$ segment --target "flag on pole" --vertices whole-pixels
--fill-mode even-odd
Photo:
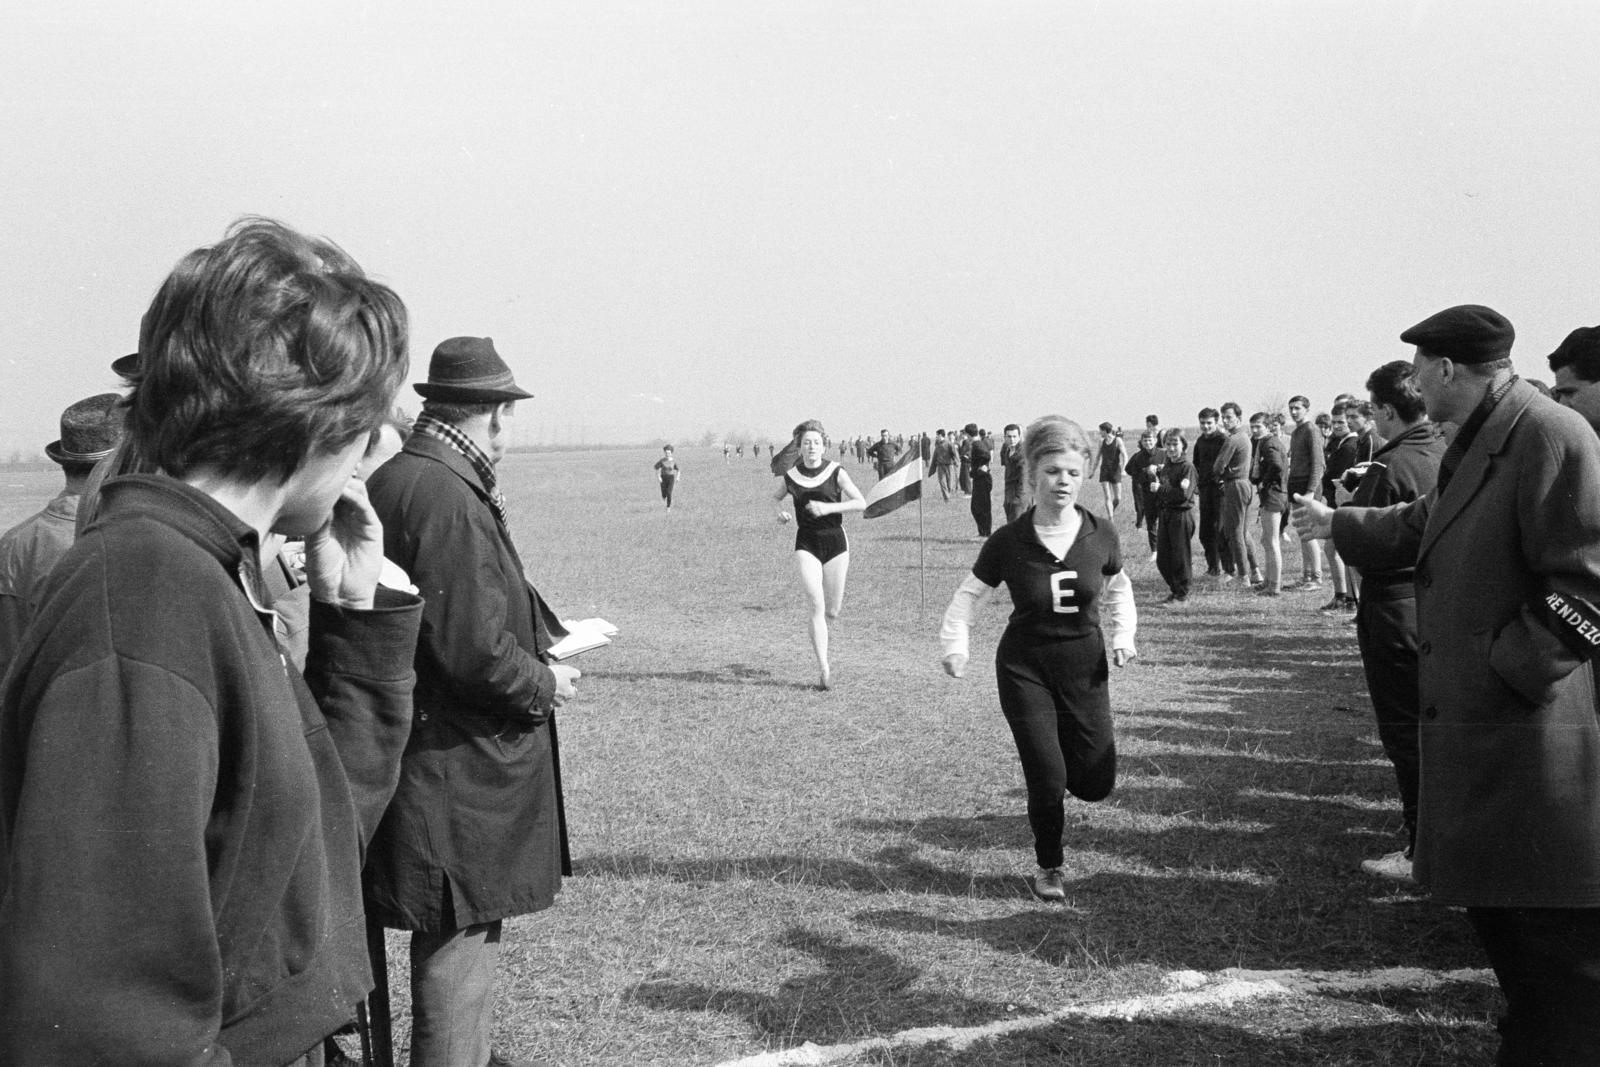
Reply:
[[[797,441],[792,440],[782,448],[777,451],[769,460],[769,468],[774,476],[781,476],[798,462],[800,453]]]
[[[921,482],[925,475],[919,451],[914,447],[908,449],[889,472],[869,490],[865,498],[867,506],[863,514],[865,518],[871,519],[883,516],[910,502],[921,498]]]

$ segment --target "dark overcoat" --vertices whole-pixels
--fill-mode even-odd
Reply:
[[[1541,607],[1550,592],[1600,605],[1600,440],[1581,417],[1545,398],[1525,382],[1515,382],[1465,452],[1451,482],[1415,502],[1384,508],[1340,508],[1333,519],[1335,547],[1348,563],[1365,571],[1393,570],[1414,558],[1418,625],[1421,775],[1414,871],[1439,904],[1484,907],[1600,907],[1600,729],[1597,725],[1593,668],[1557,636]]]
[[[564,633],[527,579],[508,532],[498,520],[481,479],[463,456],[438,439],[414,434],[402,451],[369,477],[368,492],[383,525],[386,555],[406,570],[426,602],[416,659],[415,714],[397,791],[372,844],[367,865],[368,909],[388,927],[440,932],[543,909],[552,903],[567,865],[553,701],[556,680],[544,661],[553,636]]]

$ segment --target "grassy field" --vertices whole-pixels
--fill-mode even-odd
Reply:
[[[1118,519],[1140,607],[1139,660],[1112,678],[1122,779],[1109,802],[1068,805],[1066,906],[1033,901],[1024,878],[1033,868],[1020,771],[994,695],[991,654],[1009,608],[1003,593],[982,609],[967,678],[951,681],[938,670],[937,618],[977,552],[965,501],[925,500],[926,559],[920,565],[916,506],[870,523],[851,516],[852,567],[843,620],[834,630],[834,691],[818,691],[791,554],[793,528],[774,523],[766,463],[685,448],[678,506],[663,513],[645,451],[511,456],[502,467],[515,535],[536,585],[564,616],[603,615],[622,629],[615,644],[582,656],[578,701],[562,712],[562,749],[576,871],[554,910],[509,922],[496,1035],[500,1047],[570,1065],[830,1062],[921,1067],[992,1064],[1489,1064],[1499,997],[1462,916],[1359,873],[1358,861],[1395,848],[1399,818],[1391,771],[1378,746],[1350,625],[1315,613],[1326,592],[1267,601],[1204,587],[1177,613],[1152,606],[1165,592],[1126,508]],[[53,474],[0,474],[0,521],[14,522],[49,498]],[[404,950],[392,940],[397,1038],[406,1036]]]

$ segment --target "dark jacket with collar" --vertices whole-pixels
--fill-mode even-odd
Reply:
[[[1550,592],[1600,605],[1600,441],[1580,416],[1539,395],[1530,384],[1514,383],[1466,450],[1450,484],[1411,503],[1384,508],[1340,508],[1333,518],[1334,543],[1344,560],[1365,572],[1414,563],[1419,645],[1421,788],[1414,872],[1439,904],[1487,907],[1600,907],[1600,727],[1597,723],[1593,672],[1588,660],[1573,653],[1542,617],[1542,598]]]
[[[422,634],[417,647],[416,715],[395,798],[379,829],[368,867],[369,904],[374,915],[391,927],[440,932],[543,909],[552,904],[567,863],[553,702],[556,685],[544,655],[562,628],[528,581],[508,532],[498,521],[486,489],[466,458],[442,441],[418,434],[367,480],[370,499],[384,526],[386,555],[409,574],[425,601]]]
[[[1435,486],[1446,442],[1438,426],[1430,422],[1423,422],[1399,434],[1377,451],[1354,492],[1351,505],[1361,507],[1382,507],[1409,502],[1426,496]],[[1368,592],[1391,599],[1403,597],[1410,592],[1414,561],[1406,560],[1399,565],[1367,570],[1362,574],[1364,595]]]
[[[305,677],[290,671],[274,638],[272,614],[258,606],[256,535],[207,495],[165,475],[135,475],[106,482],[99,516],[53,570],[37,616],[0,697],[0,1064],[283,1064],[297,1058],[346,1021],[371,987],[360,887],[361,852],[392,791],[410,716],[411,665],[421,613],[417,597],[380,591],[379,605],[367,612],[314,604]]]

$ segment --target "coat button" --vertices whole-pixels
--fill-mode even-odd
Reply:
[[[1425,640],[1420,643],[1419,650],[1423,655],[1431,654],[1431,642]]]
[[[1424,712],[1424,717],[1430,720],[1436,719],[1438,715],[1437,709],[1433,706],[1428,706]]]

